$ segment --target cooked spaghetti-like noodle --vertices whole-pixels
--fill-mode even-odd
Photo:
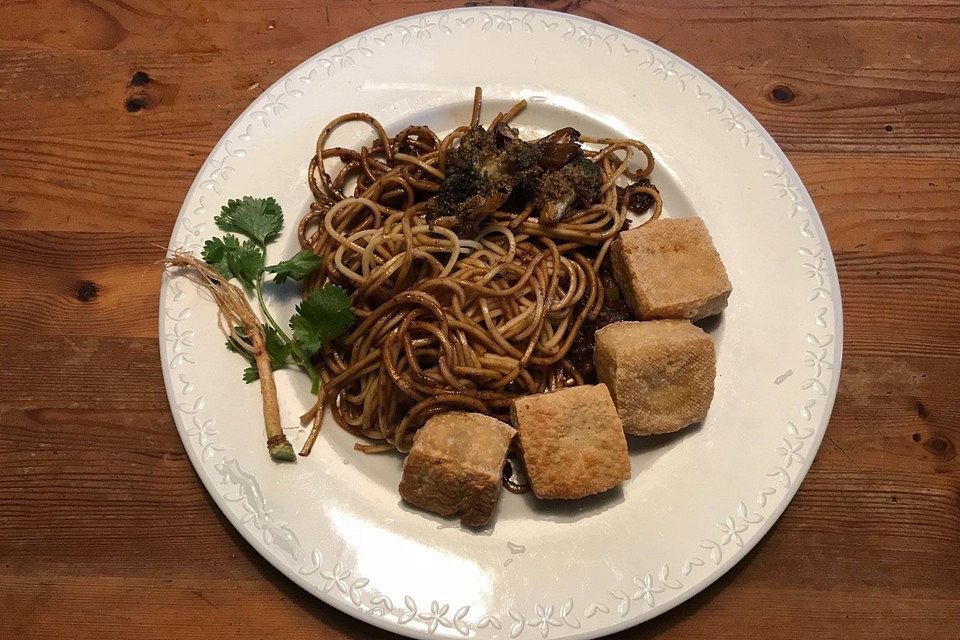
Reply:
[[[390,138],[378,121],[365,113],[351,113],[335,119],[320,132],[308,179],[316,201],[299,225],[300,244],[323,258],[323,267],[305,284],[304,295],[329,282],[347,289],[358,324],[344,337],[326,346],[317,358],[324,384],[314,412],[329,406],[338,424],[361,436],[407,451],[416,430],[433,414],[451,410],[474,411],[506,419],[512,399],[585,382],[568,353],[581,328],[596,317],[606,301],[601,271],[611,243],[623,228],[633,201],[642,195],[657,217],[661,209],[660,195],[647,179],[655,163],[647,146],[635,139],[584,139],[583,155],[601,169],[602,185],[596,202],[567,212],[557,223],[538,220],[534,205],[528,202],[518,211],[495,210],[483,218],[476,235],[462,237],[439,221],[428,222],[427,212],[447,173],[450,154],[470,128],[464,125],[442,138],[425,126],[410,126]],[[327,146],[332,133],[345,122],[365,122],[377,134],[374,143],[359,150]],[[526,106],[523,101],[495,118],[489,130],[508,122]],[[480,113],[480,92],[476,92],[471,125],[477,125]],[[333,175],[326,170],[330,159],[339,159],[343,166]],[[630,168],[637,154],[644,157],[641,170]],[[362,444],[360,450],[379,451],[386,447]],[[348,184],[355,184],[352,195],[345,194]]]

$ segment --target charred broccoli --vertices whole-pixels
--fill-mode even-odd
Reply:
[[[538,207],[538,217],[541,223],[551,224],[560,221],[572,205],[579,200],[586,205],[595,203],[599,197],[602,183],[602,174],[600,168],[581,154],[572,161],[558,170],[547,173],[541,182],[536,195],[536,203]]]
[[[515,140],[507,144],[500,156],[500,161],[505,170],[512,178],[514,188],[532,189],[536,187],[545,171],[538,165],[543,153],[539,149],[530,143],[519,140]]]
[[[442,182],[430,212],[435,217],[447,215],[457,215],[458,207],[472,197],[482,194],[489,189],[489,181],[475,166],[468,169],[456,172],[450,172]]]
[[[530,144],[513,137],[507,137],[485,129],[479,125],[470,128],[461,138],[458,145],[449,154],[446,165],[447,174],[427,213],[427,220],[431,223],[437,222],[455,229],[460,235],[475,236],[481,222],[487,215],[501,206],[518,186],[532,190],[543,171],[539,166],[540,152]]]
[[[446,164],[448,174],[468,171],[479,168],[485,156],[495,155],[494,143],[493,139],[481,125],[472,127],[461,137],[457,146],[449,153]]]
[[[579,133],[572,129],[558,131],[538,141],[528,142],[519,139],[517,131],[502,123],[489,131],[478,125],[471,127],[449,153],[446,163],[446,176],[426,213],[427,221],[451,228],[467,238],[475,235],[486,216],[504,205],[513,193],[515,197],[532,198],[539,211],[539,221],[549,224],[559,221],[574,203],[593,204],[599,197],[602,178],[600,169],[585,157],[577,142]]]

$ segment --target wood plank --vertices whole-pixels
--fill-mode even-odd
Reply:
[[[858,580],[853,564],[871,557],[880,558],[908,545],[918,554],[914,571],[903,571],[904,586],[920,587],[930,582],[929,569],[944,561],[960,570],[960,558],[946,559],[942,557],[960,544],[960,515],[957,508],[960,492],[957,479],[948,473],[873,471],[868,474],[862,469],[852,469],[846,464],[831,465],[818,461],[791,506],[791,511],[778,526],[789,531],[784,540],[813,533],[818,539],[804,544],[810,552],[827,554],[849,570],[838,570],[837,581]],[[832,540],[836,543],[850,536],[852,528],[857,532],[859,550],[852,554],[848,549],[814,550],[822,542]],[[955,596],[960,597],[960,587],[948,576],[936,577],[936,583]],[[880,563],[899,564],[903,559],[887,559]]]
[[[13,335],[27,327],[38,335],[111,336],[147,337],[156,333],[156,298],[159,287],[159,271],[150,266],[163,255],[158,245],[166,239],[157,237],[155,246],[145,239],[117,234],[59,234],[0,232],[0,303],[7,311],[0,319],[0,331]],[[960,256],[842,252],[837,254],[846,325],[845,348],[847,353],[862,352],[893,356],[914,355],[953,357],[960,355],[960,325],[942,322],[942,318],[960,316]],[[879,295],[890,305],[878,314],[875,304]]]
[[[6,161],[0,168],[0,230],[129,232],[148,235],[164,246],[168,240],[162,236],[172,227],[184,197],[209,148],[197,143],[118,139],[106,140],[66,139],[21,135],[0,138],[0,154]],[[901,157],[894,161],[882,155],[795,153],[789,155],[805,184],[810,188],[835,251],[883,251],[956,255],[960,252],[960,185],[960,159]],[[47,179],[57,173],[57,180]]]
[[[110,51],[156,51],[162,53],[222,53],[226,51],[252,50],[271,55],[296,46],[304,46],[321,38],[329,44],[373,25],[421,12],[462,6],[462,2],[422,0],[398,3],[387,0],[368,0],[362,3],[340,0],[320,4],[306,0],[297,0],[281,4],[264,4],[255,0],[246,0],[216,7],[187,0],[134,0],[127,2],[61,2],[53,5],[42,2],[18,3],[5,6],[6,15],[0,13],[0,46],[24,50],[60,51],[88,51],[97,54]],[[55,17],[63,20],[64,24],[84,24],[84,29],[48,29],[49,20]],[[32,12],[24,9],[27,4],[35,6]],[[8,19],[11,14],[17,16],[17,20]]]
[[[0,321],[0,335],[12,337],[27,332],[31,335],[112,336],[152,337],[156,335],[158,298],[161,271],[157,263],[163,256],[168,237],[164,229],[159,235],[131,236],[123,233],[97,234],[84,233],[0,232],[0,305],[5,309]],[[85,341],[65,352],[86,353]],[[28,345],[46,351],[45,343],[32,342]],[[23,348],[22,343],[11,348]]]
[[[903,157],[893,160],[881,156],[841,155],[822,156],[818,154],[794,153],[789,158],[810,191],[828,234],[833,252],[851,253],[855,252],[960,255],[960,159],[946,159]]]
[[[166,397],[156,368],[156,342],[146,340],[67,338],[45,342],[46,348],[2,349],[3,388],[13,393],[0,406],[0,509],[6,516],[0,523],[0,557],[7,558],[5,571],[21,574],[30,570],[105,575],[136,575],[139,570],[175,573],[183,566],[182,541],[186,536],[209,562],[184,571],[221,573],[241,541],[205,493],[191,470],[166,407]],[[913,553],[940,564],[945,545],[960,544],[960,486],[955,442],[960,442],[960,408],[956,387],[957,359],[918,356],[899,358],[902,366],[891,368],[889,357],[847,353],[836,411],[814,468],[780,526],[786,530],[814,528],[820,535],[844,537],[855,523],[860,554],[888,552],[912,536]],[[81,361],[56,361],[70,341],[81,343]],[[150,362],[132,382],[114,372],[135,369],[146,358]],[[83,382],[74,386],[55,376],[58,369]],[[140,553],[143,543],[152,545],[149,557]]]
[[[171,638],[198,639],[233,637],[270,638],[297,628],[304,633],[322,626],[321,638],[335,640],[350,638],[394,637],[355,620],[311,597],[270,567],[263,567],[269,572],[266,580],[207,579],[186,581],[160,577],[142,578],[11,579],[0,581],[0,599],[15,604],[5,610],[5,632],[18,639],[61,637],[127,640],[133,637],[163,639]]]
[[[918,66],[928,57],[943,64],[955,59],[949,36],[956,33],[958,9],[954,3],[860,2],[747,3],[735,2],[719,5],[701,0],[658,5],[623,3],[610,0],[562,1],[529,3],[583,15],[625,28],[666,46],[675,41],[694,42],[703,57],[749,59],[749,54],[759,49],[774,57],[784,56],[787,48],[804,49],[792,54],[794,60],[813,66],[893,66],[904,61],[888,43],[895,42],[912,55],[907,61]],[[462,6],[463,2],[368,0],[362,4],[346,0],[327,1],[322,6],[308,0],[289,1],[279,6],[246,0],[215,8],[185,0],[142,0],[130,2],[96,4],[65,2],[51,4],[35,2],[9,3],[0,16],[0,46],[30,50],[141,51],[208,53],[247,49],[270,51],[304,45],[321,37],[331,43],[367,27],[419,12]],[[64,22],[84,24],[84,30],[48,29],[52,17],[62,18]],[[736,30],[749,26],[751,38],[736,38]],[[914,37],[900,38],[906,32]]]
[[[6,516],[0,527],[0,584],[5,576],[123,576],[152,575],[256,580],[261,570],[252,560],[259,557],[223,517],[190,470],[189,463],[164,455],[127,453],[111,477],[82,470],[98,460],[95,453],[66,450],[58,458],[48,447],[37,452],[24,473],[0,472],[0,489],[15,486],[32,498],[17,500],[9,490],[0,502]],[[896,553],[909,545],[912,565],[898,568],[898,584],[905,589],[935,586],[960,601],[960,589],[947,569],[960,570],[960,559],[950,553],[960,545],[960,514],[956,513],[960,493],[955,474],[873,470],[869,475],[844,463],[818,462],[777,527],[774,542],[764,543],[764,567],[788,568],[799,573],[820,571],[807,565],[812,558],[827,562],[836,569],[829,578],[836,583],[859,582],[858,564],[880,573],[906,561]],[[781,573],[764,579],[788,587],[791,580]],[[857,537],[856,549],[849,548],[847,540]],[[12,459],[12,453],[1,456],[6,463]],[[938,577],[928,575],[939,568]],[[236,559],[238,552],[248,557]]]
[[[843,305],[845,354],[866,354],[889,357],[892,366],[903,356],[914,355],[935,358],[955,358],[960,355],[960,324],[946,320],[960,315],[960,259],[946,256],[919,257],[910,254],[858,253],[836,253]]]
[[[957,446],[960,442],[960,395],[957,388],[957,376],[960,366],[956,358],[944,358],[933,355],[888,357],[849,349],[844,355],[839,390],[831,422],[817,457],[819,463],[861,474],[877,471],[892,473],[899,471],[924,475],[960,473],[960,459],[957,455]]]
[[[955,115],[960,107],[960,72],[929,73],[922,69],[876,69],[836,70],[828,68],[798,70],[783,66],[737,67],[706,65],[703,70],[730,92],[753,114],[786,152],[864,153],[902,156],[906,154],[955,158],[960,120]]]
[[[55,232],[72,231],[117,233],[132,232],[160,237],[171,228],[189,187],[211,147],[170,139],[160,141],[121,139],[91,140],[17,136],[0,138],[0,157],[4,158],[0,172],[0,229],[29,229]]]
[[[861,534],[857,511],[846,511],[849,523],[840,533],[819,531],[820,522],[796,531],[787,524],[792,513],[801,511],[795,504],[761,547],[716,584],[686,606],[614,638],[653,637],[668,630],[677,637],[718,638],[716,626],[763,602],[764,616],[747,616],[737,633],[751,632],[758,637],[803,637],[825,628],[847,630],[845,637],[901,638],[902,629],[911,628],[914,638],[939,637],[933,633],[958,620],[958,594],[952,571],[956,571],[955,540],[944,540],[938,549],[923,550],[932,541],[925,536],[908,536],[904,542],[921,548],[907,559],[895,549],[859,545],[875,537],[869,530]],[[260,568],[267,580],[206,576],[205,570],[215,571],[192,546],[183,547],[191,564],[199,560],[200,575],[187,580],[176,575],[153,578],[82,575],[57,576],[53,582],[42,570],[36,577],[5,575],[0,580],[0,598],[16,592],[17,598],[3,598],[22,607],[12,619],[30,623],[21,637],[50,637],[29,635],[39,629],[55,634],[66,634],[66,628],[60,626],[67,616],[74,632],[92,627],[108,634],[134,633],[124,619],[151,620],[153,630],[167,631],[190,610],[183,634],[199,638],[213,630],[229,629],[250,638],[265,632],[256,622],[270,613],[275,623],[301,628],[348,624],[350,637],[377,637],[377,632],[349,620],[302,592],[251,552],[247,559]],[[817,606],[792,624],[788,635],[779,636],[773,620],[794,619],[797,603],[781,603],[785,591],[791,598],[816,600]],[[898,575],[894,607],[887,592],[872,585],[890,575]],[[96,611],[122,611],[122,616],[99,617],[90,607],[91,597],[100,603]],[[868,574],[863,571],[865,563],[874,568]],[[825,565],[833,568],[827,573],[817,568]],[[910,512],[905,504],[899,511]]]
[[[112,52],[108,54],[28,52],[0,67],[0,83],[11,85],[10,92],[0,93],[0,136],[16,136],[20,131],[48,137],[112,140],[129,137],[157,141],[177,137],[177,144],[211,147],[238,115],[262,92],[287,71],[316,52],[285,50],[279,60],[248,52],[224,60],[214,54],[152,56]],[[921,153],[954,158],[960,119],[960,71],[930,72],[924,69],[868,69],[858,71],[855,79],[848,79],[843,71],[803,70],[773,62],[750,68],[727,64],[704,64],[702,70],[731,92],[759,119],[786,151],[895,153]],[[43,109],[22,110],[19,101],[23,93],[43,103]],[[140,70],[150,76],[150,83],[132,88],[130,79]],[[775,88],[789,93],[785,103],[772,96]],[[29,78],[44,74],[49,81],[39,87]]]
[[[0,331],[0,385],[3,389],[0,406],[12,406],[24,410],[55,408],[82,410],[110,408],[119,411],[163,409],[168,406],[159,363],[159,344],[155,337],[144,338],[55,335],[44,336],[42,340],[26,339],[24,335],[4,329]]]
[[[887,7],[812,5],[801,9],[741,6],[713,8],[694,3],[678,11],[587,2],[576,10],[656,40],[703,68],[752,110],[789,151],[800,150],[954,154],[960,130],[960,54],[955,47],[938,44],[960,40],[960,7],[893,5]],[[0,134],[25,130],[64,137],[153,137],[179,135],[211,144],[252,99],[287,70],[325,46],[361,29],[407,12],[384,0],[369,3],[332,3],[329,12],[301,6],[279,8],[250,5],[247,11],[226,15],[190,4],[136,11],[110,6],[88,20],[102,24],[82,37],[123,38],[103,50],[80,43],[45,43],[47,31],[22,29],[0,35],[4,65],[0,65]],[[134,87],[129,83],[137,70],[147,71],[151,82]],[[42,110],[18,108],[23,99],[45,99]],[[772,97],[773,88],[786,86],[792,96],[787,102]],[[413,5],[425,9],[451,5],[443,2]],[[797,35],[800,20],[804,24],[803,38]]]

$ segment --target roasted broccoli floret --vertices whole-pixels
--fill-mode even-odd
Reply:
[[[459,140],[457,146],[450,151],[446,163],[447,173],[457,173],[479,168],[485,157],[491,156],[495,154],[494,142],[491,135],[480,125],[476,125],[468,130]]]
[[[581,154],[578,158],[574,160],[562,170],[567,172],[581,201],[586,205],[593,204],[599,199],[603,178],[600,168]]]
[[[485,193],[489,187],[489,181],[475,166],[466,170],[448,173],[442,183],[428,215],[434,218],[447,215],[457,215],[462,204],[472,197]]]
[[[559,131],[533,143],[520,140],[516,131],[501,123],[496,129],[488,131],[479,125],[469,128],[449,153],[446,163],[446,176],[427,211],[427,221],[451,228],[467,238],[475,235],[486,216],[501,207],[511,196],[534,199],[534,205],[538,207],[540,221],[549,224],[559,221],[574,203],[593,204],[599,197],[602,178],[600,169],[585,157],[576,141],[580,134],[572,129]]]
[[[572,205],[579,200],[586,206],[595,203],[599,197],[602,184],[602,173],[598,166],[581,154],[559,170],[548,172],[541,182],[536,197],[536,203],[538,207],[538,218],[541,223],[552,224],[562,219]]]
[[[513,191],[519,186],[532,191],[543,171],[538,165],[541,152],[530,144],[516,139],[501,139],[497,144],[497,137],[476,125],[464,134],[449,155],[446,163],[447,173],[437,195],[427,213],[427,219],[431,224],[435,221],[455,229],[463,236],[474,235],[485,217],[504,203]]]
[[[541,150],[529,143],[519,140],[514,140],[507,144],[499,157],[500,163],[504,168],[505,172],[511,176],[514,188],[533,189],[538,184],[544,173],[539,164],[542,154]]]

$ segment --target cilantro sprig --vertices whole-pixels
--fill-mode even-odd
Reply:
[[[261,246],[268,244],[278,238],[283,224],[283,216],[281,207],[274,198],[255,198],[247,196],[240,199],[228,200],[228,204],[222,207],[220,215],[216,216],[214,220],[218,227],[224,231],[243,234]]]
[[[294,340],[308,351],[315,352],[321,348],[323,344],[343,334],[356,321],[349,307],[349,297],[342,289],[334,285],[330,285],[313,293],[296,307],[297,312],[290,320]]]
[[[272,266],[265,267],[264,271],[275,274],[274,281],[278,284],[284,283],[288,277],[301,282],[322,265],[322,259],[309,249],[306,249],[299,252],[289,259]]]
[[[214,238],[205,242],[203,252],[204,260],[213,266],[228,279],[235,277],[240,280],[247,289],[253,289],[258,272],[263,268],[264,258],[261,247],[251,240],[247,240],[241,243],[238,237],[230,233],[220,238]]]
[[[309,250],[302,250],[290,258],[273,265],[266,265],[267,246],[279,237],[283,224],[283,211],[274,198],[247,197],[229,200],[214,221],[226,235],[206,240],[202,252],[202,258],[227,280],[236,279],[255,296],[264,320],[263,326],[266,345],[274,371],[295,363],[309,375],[314,393],[319,389],[320,378],[311,361],[312,357],[325,343],[342,335],[355,323],[356,319],[350,309],[349,298],[345,291],[336,285],[326,285],[314,291],[297,306],[296,313],[289,319],[290,336],[275,319],[264,302],[263,288],[265,274],[273,274],[275,283],[282,284],[289,279],[301,282],[322,266],[322,259]],[[251,354],[231,339],[226,343],[229,349],[244,355],[250,365],[244,370],[243,380],[248,383],[258,380],[259,375]]]

